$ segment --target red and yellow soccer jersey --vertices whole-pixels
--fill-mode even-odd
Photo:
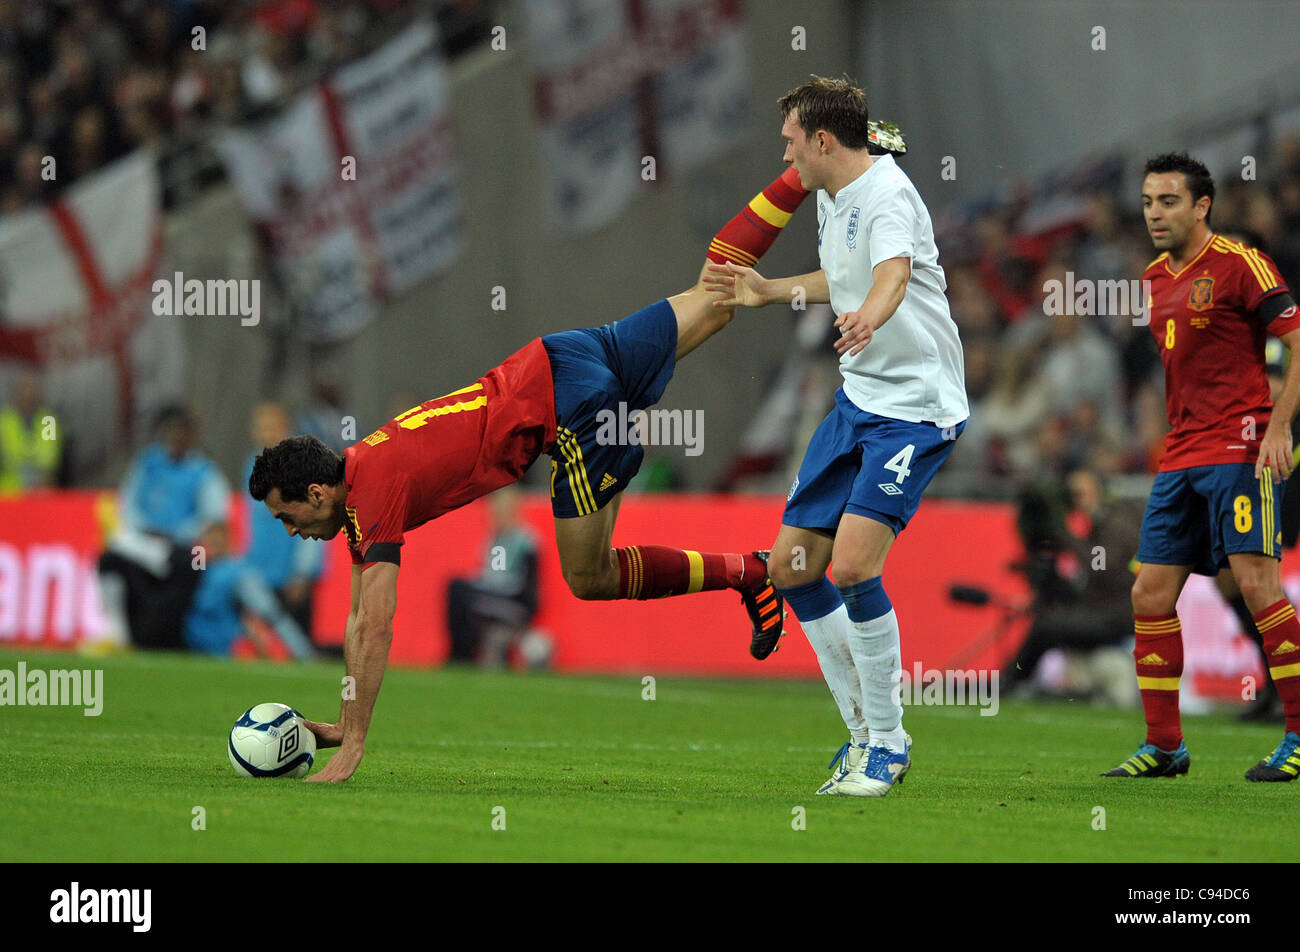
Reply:
[[[1159,466],[1161,472],[1222,463],[1255,463],[1272,407],[1264,360],[1265,334],[1280,336],[1300,326],[1300,316],[1289,302],[1288,290],[1271,259],[1257,250],[1213,234],[1203,250],[1177,274],[1171,270],[1167,251],[1151,263],[1142,278],[1149,282],[1148,315],[1165,370],[1167,414],[1171,428]]]
[[[344,527],[354,565],[382,561],[398,563],[405,532],[520,478],[535,459],[555,442],[556,430],[553,381],[548,355],[539,337],[469,386],[419,405],[398,416],[345,451],[346,519]]]

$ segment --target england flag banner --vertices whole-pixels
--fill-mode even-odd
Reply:
[[[592,231],[614,220],[652,182],[689,170],[731,148],[747,128],[750,99],[740,0],[533,0],[523,5],[529,27],[528,48],[533,70],[534,107],[548,176],[546,214],[562,230],[573,233]]]
[[[449,81],[434,24],[421,21],[371,54],[339,70],[298,96],[277,115],[255,127],[229,130],[217,143],[232,178],[271,251],[272,265],[290,297],[300,332],[327,342],[353,336],[374,318],[378,304],[450,266],[463,246],[463,215],[458,191]]]
[[[153,314],[151,285],[162,267],[163,231],[159,184],[154,156],[143,149],[117,161],[70,186],[48,205],[5,217],[0,224],[0,392],[9,392],[10,379],[26,370],[40,372],[47,403],[62,420],[77,420],[75,440],[65,442],[74,479],[95,469],[134,436],[143,435],[158,408],[181,397],[184,380],[180,330],[175,322]]]

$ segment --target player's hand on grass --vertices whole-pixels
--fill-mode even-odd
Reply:
[[[710,261],[703,276],[703,283],[708,290],[724,295],[722,299],[713,302],[714,307],[724,308],[741,306],[748,307],[761,307],[770,302],[771,283],[752,268],[740,266],[730,262],[720,264]]]
[[[315,774],[306,778],[307,782],[342,782],[348,780],[356,770],[364,755],[364,744],[360,742],[348,742],[341,745],[339,750],[324,768]]]
[[[873,335],[874,329],[868,319],[859,311],[851,311],[839,316],[835,322],[834,326],[841,329],[842,335],[835,343],[836,352],[842,355],[851,348],[850,356],[854,356],[870,343]]]
[[[1273,483],[1277,483],[1289,477],[1292,470],[1292,440],[1289,426],[1275,426],[1271,420],[1261,443],[1260,450],[1255,466],[1255,478],[1261,478],[1264,467],[1270,468]]]
[[[343,728],[341,724],[330,724],[314,722],[304,718],[304,724],[316,736],[316,744],[317,748],[337,747],[343,742]]]

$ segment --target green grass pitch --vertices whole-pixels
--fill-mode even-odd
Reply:
[[[80,708],[0,706],[0,861],[696,860],[1219,861],[1291,860],[1300,850],[1293,814],[1300,787],[1246,783],[1241,774],[1280,740],[1280,728],[1241,726],[1225,715],[1185,719],[1193,762],[1189,777],[1154,781],[1103,781],[1095,775],[1132,753],[1142,733],[1140,713],[1097,711],[1080,704],[1004,705],[994,717],[980,717],[977,708],[911,707],[906,722],[914,738],[914,766],[906,781],[882,801],[813,796],[843,729],[821,683],[656,679],[654,700],[643,700],[642,678],[549,676],[402,670],[388,672],[360,772],[343,786],[236,777],[224,751],[228,727],[248,705],[280,700],[322,720],[337,713],[342,664],[236,664],[196,658],[140,655],[89,660],[74,655],[0,652],[0,669],[103,667],[105,704],[101,717],[85,717]],[[206,830],[192,829],[195,806],[205,811]],[[1096,806],[1104,808],[1105,830],[1095,830]]]

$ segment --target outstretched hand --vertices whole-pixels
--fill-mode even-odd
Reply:
[[[710,291],[722,294],[722,298],[713,302],[713,306],[718,308],[745,307],[760,307],[770,302],[767,293],[771,283],[752,268],[740,266],[730,262],[723,264],[709,261],[702,277],[704,286]]]

